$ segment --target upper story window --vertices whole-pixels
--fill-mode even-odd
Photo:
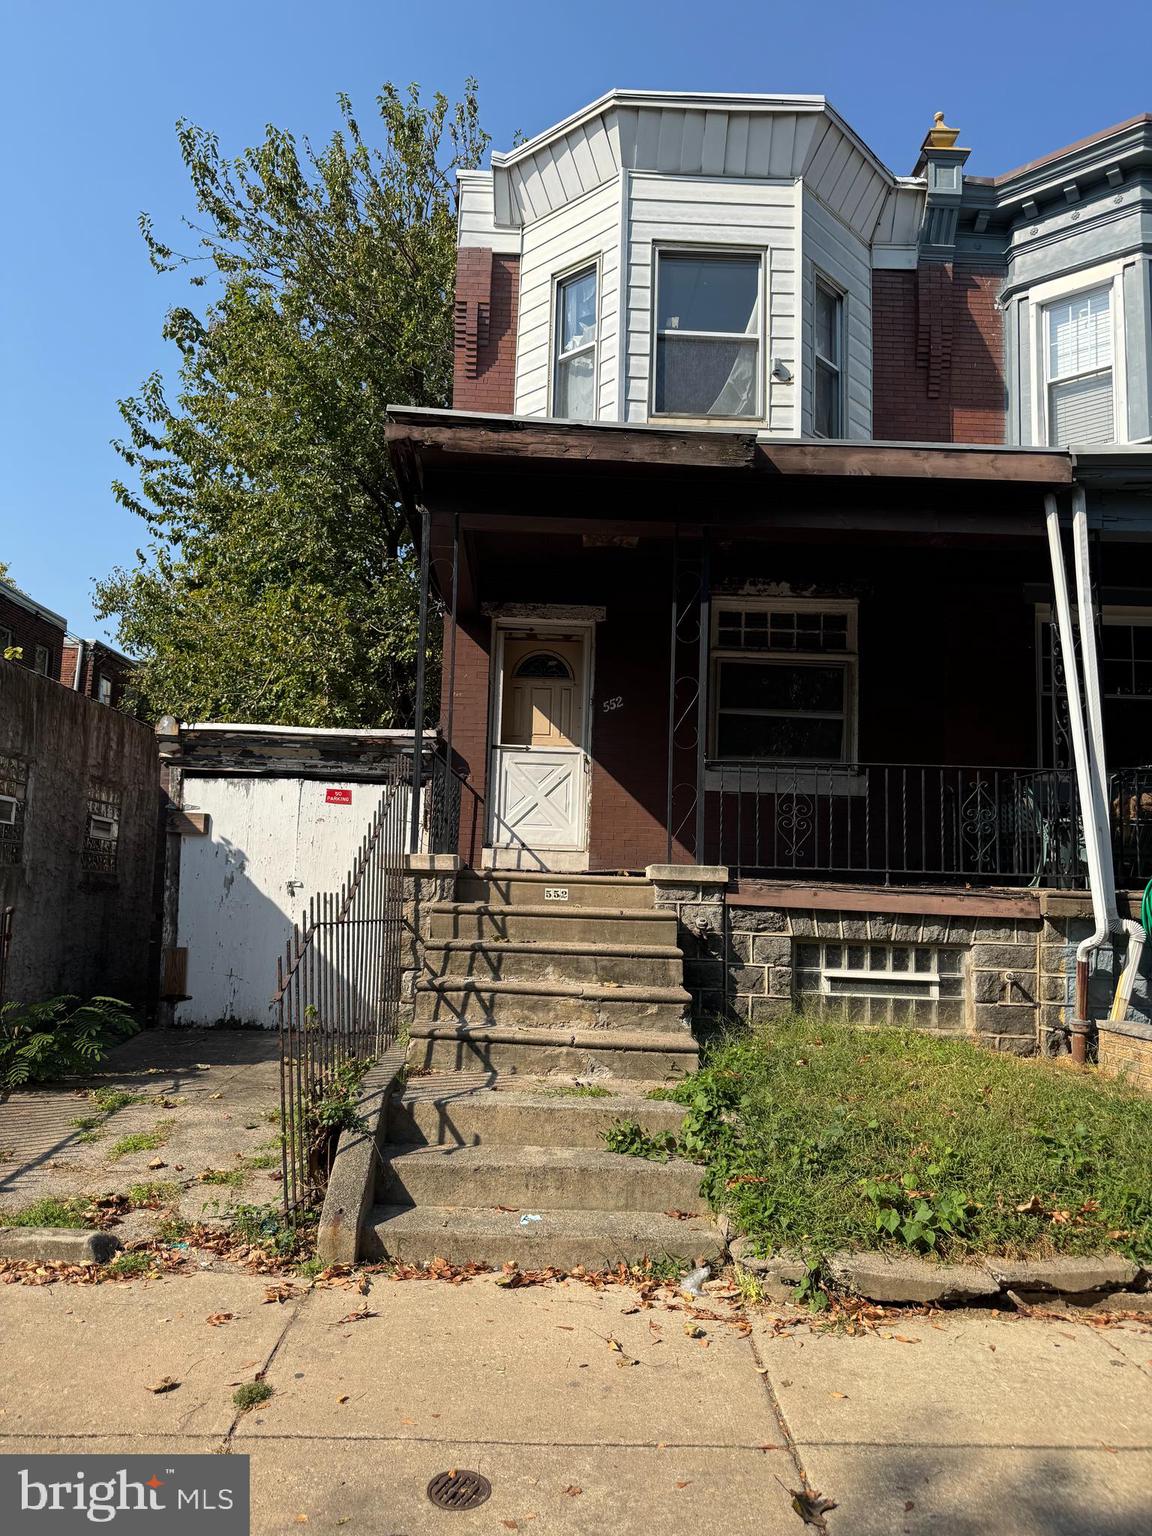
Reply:
[[[47,676],[49,672],[51,658],[49,648],[37,645],[35,649],[34,670],[42,675]]]
[[[553,413],[556,417],[578,420],[594,420],[597,415],[596,360],[597,344],[597,273],[594,267],[558,281],[556,291],[555,363]]]
[[[760,256],[739,254],[694,254],[658,250],[656,257],[656,325],[653,412],[690,417],[751,418],[761,416],[760,393],[762,318]]]
[[[106,675],[100,674],[98,681],[98,691],[97,695],[99,703],[110,705],[112,700],[112,679]]]
[[[843,386],[842,363],[843,339],[843,295],[818,277],[814,284],[813,317],[813,432],[824,439],[843,437]]]
[[[1048,304],[1044,310],[1044,344],[1046,375],[1048,439],[1052,445],[1107,443],[1115,441],[1111,289],[1102,288]]]
[[[713,627],[713,692],[712,753],[716,759],[831,763],[851,760],[854,749],[856,705],[856,602],[826,599],[721,600],[715,605]]]

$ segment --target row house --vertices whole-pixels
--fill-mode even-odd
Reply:
[[[1144,1006],[1122,957],[1140,946],[1128,902],[1152,872],[1152,118],[1143,116],[999,177],[968,175],[969,152],[939,114],[906,176],[892,172],[822,97],[616,91],[460,179],[453,409],[390,408],[388,438],[432,594],[445,612],[443,688],[437,718],[460,797],[455,854],[468,878],[499,871],[559,893],[599,874],[644,873],[660,903],[676,906],[694,1014],[763,1017],[815,998],[836,998],[860,1017],[974,1032],[1003,1050],[1085,1049],[1087,1015],[1118,1017],[1114,1052],[1127,1050],[1126,1015]],[[439,1014],[465,1033],[492,1020],[460,1009]]]

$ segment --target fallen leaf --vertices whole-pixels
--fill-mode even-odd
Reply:
[[[169,1376],[164,1376],[157,1383],[149,1385],[148,1390],[154,1394],[163,1394],[173,1391],[181,1385],[180,1381]]]
[[[836,1501],[824,1498],[817,1490],[789,1490],[794,1510],[806,1524],[810,1525],[826,1536],[827,1531],[826,1514],[838,1507]]]
[[[156,1170],[165,1168],[168,1164],[162,1159],[158,1157],[149,1161],[147,1165],[150,1170]]]
[[[514,1520],[504,1520],[501,1522],[505,1529],[516,1531],[518,1528],[518,1523]]]
[[[1016,1208],[1017,1213],[1035,1213],[1043,1210],[1043,1204],[1039,1195],[1034,1194],[1030,1199],[1017,1205]]]
[[[906,1500],[904,1504],[904,1512],[909,1512],[915,1508],[914,1500]]]
[[[765,1453],[782,1449],[780,1446],[770,1443],[764,1443],[758,1448]]]
[[[338,1397],[337,1402],[338,1404],[342,1404],[347,1403],[350,1399],[350,1395],[346,1394]]]
[[[218,1327],[234,1319],[234,1314],[230,1312],[219,1312],[209,1315],[206,1321],[214,1327]]]
[[[832,1399],[839,1400],[846,1400],[848,1395],[845,1393],[837,1391],[829,1394]]]
[[[493,1208],[498,1212],[507,1213],[516,1213],[519,1209],[519,1208],[502,1205],[497,1205]]]
[[[565,1490],[566,1494],[574,1497],[582,1494],[582,1488],[576,1485],[569,1485]]]
[[[264,1299],[264,1304],[273,1303],[284,1303],[295,1295],[294,1287],[287,1282],[267,1287]]]
[[[889,1336],[896,1341],[909,1344],[918,1344],[921,1340],[911,1337],[895,1333]]]
[[[339,1326],[373,1318],[380,1315],[376,1312],[364,1306],[346,1315],[331,1326]]]
[[[308,1523],[309,1519],[308,1515],[305,1513],[299,1513],[295,1518],[295,1523],[301,1524]],[[220,1095],[216,1095],[215,1097],[220,1097]]]
[[[694,1339],[699,1339],[705,1337],[705,1331],[694,1323],[686,1322],[684,1325],[684,1332],[687,1337]]]
[[[690,1485],[693,1480],[677,1480],[674,1486],[678,1489],[682,1489]]]

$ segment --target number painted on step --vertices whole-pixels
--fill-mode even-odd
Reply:
[[[561,901],[566,902],[569,898],[569,892],[567,887],[550,887],[546,886],[544,889],[544,897],[545,901]]]

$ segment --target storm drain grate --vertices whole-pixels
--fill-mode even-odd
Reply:
[[[475,1508],[487,1501],[491,1493],[491,1483],[482,1475],[472,1471],[452,1470],[435,1475],[427,1487],[427,1496],[435,1506],[448,1510],[467,1510]]]

